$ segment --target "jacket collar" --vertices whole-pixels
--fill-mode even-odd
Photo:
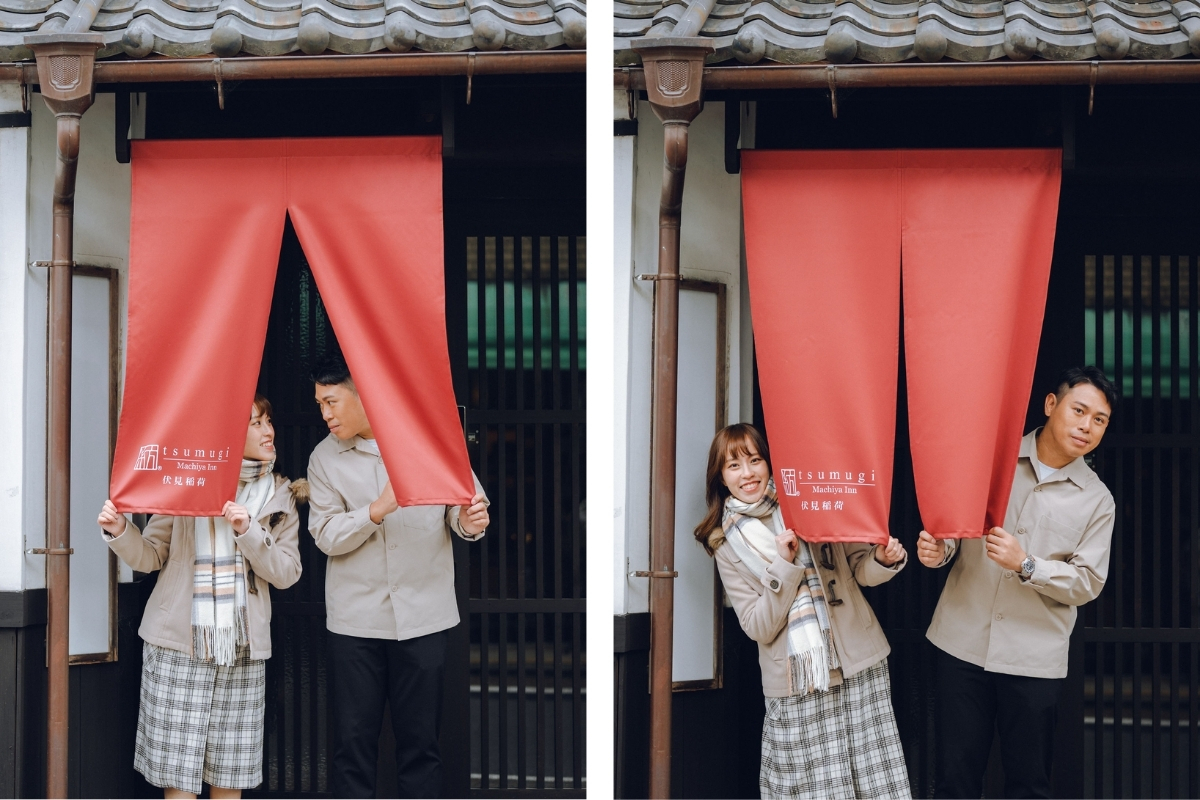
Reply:
[[[1069,480],[1081,488],[1086,488],[1094,474],[1082,456],[1062,467],[1050,481]],[[1038,427],[1023,437],[1019,454],[1020,458],[1030,459],[1036,452],[1036,437],[1044,428]],[[1029,469],[1033,469],[1031,459]]]
[[[342,440],[330,433],[329,436],[334,439],[338,452],[343,452],[352,449],[356,449],[367,452],[364,448],[360,446],[365,440],[357,435],[347,440]],[[373,456],[374,453],[367,453]]]

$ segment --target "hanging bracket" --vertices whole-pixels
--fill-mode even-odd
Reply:
[[[1088,102],[1088,116],[1093,115],[1095,87],[1097,82],[1099,62],[1094,60],[1090,64],[1089,95]]]
[[[213,59],[213,67],[218,97],[218,101],[220,110],[224,110],[225,106],[225,99],[223,83],[222,62],[220,58]]]
[[[467,71],[467,80],[466,103],[469,106],[471,102],[473,83],[473,75],[475,67],[476,53],[468,52]]]
[[[837,65],[828,65],[826,69],[831,101],[832,113],[832,118],[837,119],[838,115],[837,92]]]

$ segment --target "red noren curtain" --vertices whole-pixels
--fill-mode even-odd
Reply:
[[[887,541],[896,414],[900,301],[900,178],[886,154],[744,151],[743,194],[746,253],[761,396],[768,429],[776,485],[786,523],[807,541]]]
[[[373,139],[134,142],[129,307],[125,386],[110,491],[120,511],[214,516],[235,493],[247,422],[262,353],[285,217],[290,214],[376,435],[400,506],[468,503],[474,487],[453,393],[445,333],[440,142],[435,137]]]
[[[774,473],[786,521],[805,540],[887,542],[891,487],[902,275],[911,446],[918,499],[926,529],[942,538],[978,537],[989,525],[1002,523],[1015,466],[1040,334],[1058,204],[1060,152],[1055,150],[750,152],[743,153],[743,209],[756,351],[764,412],[770,433]]]

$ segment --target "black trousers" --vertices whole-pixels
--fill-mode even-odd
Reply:
[[[390,700],[391,718],[396,744],[397,786],[400,798],[441,798],[442,767],[438,746],[438,738],[443,691],[443,672],[448,631],[443,631],[403,641],[354,637],[328,632],[327,650],[331,674],[331,708],[336,736],[332,764],[332,788],[335,798],[375,798],[379,739],[385,702]]]
[[[1051,798],[1050,778],[1058,698],[1065,679],[1048,679],[992,673],[938,650],[938,764],[935,798],[981,798],[983,783],[995,731],[999,733],[1001,758],[1005,777],[1005,796],[1009,798]]]

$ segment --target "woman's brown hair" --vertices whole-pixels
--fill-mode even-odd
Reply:
[[[261,394],[256,393],[253,400],[253,406],[256,412],[264,416],[273,421],[273,408],[269,400]]]
[[[727,458],[734,456],[748,455],[753,448],[766,462],[770,474],[771,460],[766,440],[754,426],[744,423],[738,423],[724,428],[717,433],[710,447],[706,476],[706,488],[705,495],[708,509],[706,515],[694,532],[695,537],[711,556],[724,543],[724,536],[721,524],[725,502],[730,493],[723,480],[723,467]]]

